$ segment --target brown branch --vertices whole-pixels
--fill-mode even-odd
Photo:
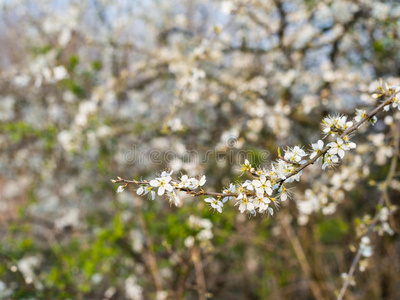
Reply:
[[[282,223],[285,231],[291,243],[298,261],[302,270],[306,277],[310,287],[312,293],[317,300],[323,300],[324,298],[320,289],[317,283],[312,278],[311,269],[303,249],[298,239],[293,232],[293,230],[287,218],[284,218]]]
[[[199,300],[206,300],[206,283],[203,270],[203,266],[201,260],[201,256],[199,248],[195,245],[191,250],[191,256],[195,269],[196,277],[197,289],[199,297]]]
[[[173,187],[175,188],[179,191],[183,191],[190,195],[195,196],[204,196],[225,197],[237,197],[239,193],[228,193],[208,192],[203,190],[197,191],[192,190],[185,188],[179,188]],[[114,180],[111,182],[116,183],[136,184],[139,185],[149,185],[151,184],[147,181],[126,180],[126,179],[119,178],[118,180]],[[245,193],[248,195],[254,195],[251,193]]]
[[[337,300],[342,300],[347,289],[348,285],[349,285],[355,270],[356,266],[357,266],[362,254],[362,250],[360,246],[354,258],[348,273],[347,278],[342,286],[338,298],[337,296]],[[375,216],[372,222],[369,226],[367,232],[364,236],[367,237],[370,235],[373,229],[377,223],[379,219],[379,211],[378,211]],[[378,207],[382,205],[384,201],[382,196],[380,200],[378,203]]]
[[[140,224],[142,228],[143,234],[145,238],[146,246],[146,253],[144,253],[144,257],[153,278],[155,287],[157,292],[158,293],[163,291],[162,287],[161,278],[158,270],[156,257],[153,249],[153,245],[144,216],[142,210],[142,208],[140,204],[136,203],[135,205],[137,210],[137,214]]]

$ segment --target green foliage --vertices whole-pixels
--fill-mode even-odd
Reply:
[[[329,219],[320,221],[317,225],[317,230],[316,232],[319,239],[324,243],[337,243],[341,241],[349,231],[349,226],[342,218],[336,217],[338,218]]]
[[[79,57],[76,55],[71,55],[69,58],[68,66],[68,70],[71,72],[75,72],[74,71],[78,65],[80,61]]]
[[[37,47],[32,47],[32,51],[34,55],[39,56],[37,55],[42,55],[48,53],[52,48],[53,47],[49,44],[50,45],[46,45]]]
[[[100,71],[103,67],[103,65],[101,61],[97,60],[96,60],[92,62],[91,65],[92,69],[95,71]]]
[[[82,99],[85,97],[86,93],[84,87],[79,83],[71,79],[64,79],[62,82],[75,96],[81,99]]]
[[[52,147],[53,148],[57,131],[56,127],[53,125],[49,125],[43,129],[39,129],[32,127],[29,123],[22,121],[17,122],[0,124],[0,132],[3,133],[10,138],[11,142],[18,143],[24,140],[37,138],[41,139],[44,143],[46,151],[51,151]]]

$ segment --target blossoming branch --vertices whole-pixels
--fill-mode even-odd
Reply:
[[[278,206],[280,202],[286,201],[289,195],[285,184],[300,180],[303,170],[322,159],[322,169],[331,168],[338,164],[340,160],[344,158],[346,151],[356,148],[356,144],[351,141],[352,133],[367,121],[374,125],[377,121],[376,114],[383,110],[387,111],[391,107],[400,109],[400,98],[395,97],[400,90],[399,86],[393,86],[381,82],[378,92],[373,95],[375,99],[384,99],[375,109],[368,113],[363,110],[356,109],[356,113],[352,121],[348,121],[348,117],[343,115],[326,116],[321,123],[324,139],[331,136],[335,139],[324,147],[324,143],[321,139],[311,145],[311,149],[305,151],[302,146],[287,147],[282,155],[278,147],[278,158],[270,164],[270,168],[254,168],[247,159],[242,166],[242,172],[248,172],[254,176],[253,180],[236,183],[230,183],[221,193],[202,190],[207,178],[203,175],[199,178],[182,175],[179,179],[172,177],[173,171],[164,171],[154,179],[149,181],[128,180],[120,178],[111,181],[115,183],[125,183],[117,188],[117,192],[121,193],[130,184],[137,184],[136,194],[140,195],[148,195],[150,199],[154,200],[156,196],[155,188],[158,196],[165,195],[169,202],[178,206],[182,202],[177,192],[184,192],[193,196],[210,196],[204,199],[211,207],[221,213],[225,203],[233,199],[237,200],[236,204],[240,212],[254,215],[258,212],[273,215],[274,211],[271,204]]]

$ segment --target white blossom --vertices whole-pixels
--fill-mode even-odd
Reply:
[[[150,185],[154,187],[158,187],[158,195],[160,196],[164,194],[166,192],[164,191],[172,192],[173,190],[173,188],[170,182],[172,179],[169,175],[165,175],[165,176],[160,177],[150,181]]]
[[[126,297],[131,300],[139,300],[143,299],[143,289],[137,282],[136,276],[132,275],[126,279],[125,282],[125,289]]]
[[[343,141],[345,146],[346,146],[350,149],[354,149],[356,148],[356,144],[355,143],[350,141],[350,137],[347,135],[343,137]]]
[[[212,197],[209,197],[204,200],[204,201],[208,203],[210,203],[211,207],[215,209],[220,213],[222,213],[223,202],[219,200]]]
[[[252,212],[255,208],[254,204],[252,203],[251,199],[249,199],[245,194],[240,200],[238,197],[239,201],[235,204],[238,205],[239,205],[239,210],[242,214],[243,213],[246,211]]]
[[[306,152],[301,148],[298,146],[294,146],[296,147],[286,149],[284,158],[285,160],[299,164],[303,164],[307,161],[301,159],[306,156],[307,156]]]
[[[116,193],[117,192],[118,193],[122,193],[126,187],[126,185],[120,185],[117,189]]]
[[[248,190],[253,191],[254,189],[253,182],[249,180],[246,180],[242,185],[242,187]]]
[[[312,159],[319,154],[320,154],[324,147],[324,144],[322,140],[318,140],[318,142],[317,143],[313,143],[312,146],[313,151],[312,151],[310,155],[310,159]],[[320,159],[319,157],[317,161]]]
[[[258,180],[253,180],[252,182],[252,186],[254,186],[256,190],[257,195],[262,197],[264,194],[265,193],[268,195],[272,195],[272,185],[269,179],[268,181],[265,175],[261,175]]]
[[[198,180],[195,178],[189,178],[188,175],[183,175],[181,178],[181,180],[178,185],[178,188],[186,188],[192,190],[194,190],[202,186],[206,183],[206,179],[205,175],[202,176],[200,180]]]
[[[178,195],[175,191],[176,190],[171,190],[173,191],[168,191],[166,192],[166,196],[170,203],[176,205],[174,206],[179,206],[181,202],[180,197]]]
[[[366,110],[356,109],[356,114],[354,118],[355,123],[356,122],[359,122],[364,118],[367,116]]]
[[[264,213],[268,208],[269,207],[269,203],[271,203],[271,200],[267,197],[263,197],[257,196],[254,201],[254,208],[259,210],[260,213]]]
[[[194,246],[195,242],[195,238],[192,236],[188,236],[184,241],[184,245],[188,248],[190,248]]]
[[[156,194],[152,189],[152,187],[150,187],[147,185],[142,185],[136,190],[137,195],[145,195],[149,193],[150,193],[149,198],[149,199],[154,200],[156,195]]]
[[[229,187],[223,190],[223,194],[231,194],[236,192],[236,188],[235,184],[231,183],[230,183]],[[233,198],[232,196],[227,196],[222,199],[223,204],[224,203],[225,203]]]
[[[365,257],[369,257],[372,256],[373,252],[372,248],[370,244],[370,240],[369,237],[365,236],[361,238],[360,248],[361,254],[361,255]]]
[[[348,121],[347,120],[347,116],[341,115],[337,115],[335,116],[329,116],[324,118],[322,122],[322,126],[323,132],[327,135],[331,134],[332,135],[336,135],[341,133],[352,126],[354,122]]]
[[[328,153],[332,155],[336,155],[337,153],[342,160],[345,155],[345,151],[347,150],[350,150],[350,148],[348,145],[344,144],[343,140],[340,138],[338,138],[335,142],[329,143],[328,146],[331,147],[328,151]]]
[[[324,162],[322,166],[323,171],[324,170],[328,167],[329,168],[333,167],[339,160],[337,156],[335,155],[330,155],[328,152],[324,157]]]

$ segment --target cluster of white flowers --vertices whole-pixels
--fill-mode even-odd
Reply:
[[[361,238],[360,247],[361,255],[365,257],[369,257],[372,256],[373,252],[371,245],[370,238],[367,236],[365,236]]]
[[[389,107],[398,108],[399,111],[400,109],[400,98],[396,95],[395,94],[399,92],[400,90],[400,85],[392,85],[381,81],[379,85],[379,87],[380,91],[374,94],[373,95],[374,98],[379,98],[383,96],[390,96],[394,95],[393,99],[391,103],[391,104],[385,106],[383,110],[387,111],[391,108]]]
[[[302,176],[302,172],[297,173],[296,175],[287,179],[287,175],[291,174],[292,172],[296,170],[296,165],[291,163],[287,163],[287,162],[281,159],[277,159],[276,161],[271,164],[271,168],[268,174],[272,181],[273,180],[287,180],[288,183],[293,182],[295,178],[298,182],[300,179],[301,174]]]
[[[184,242],[185,246],[189,248],[193,247],[193,244],[194,246],[196,240],[201,243],[207,242],[213,238],[212,228],[213,226],[212,222],[208,219],[201,219],[195,216],[191,215],[189,218],[188,223],[189,223],[189,227],[197,231],[197,233],[186,238]]]
[[[169,202],[174,204],[175,206],[179,206],[181,202],[180,198],[177,192],[182,191],[195,191],[201,188],[206,182],[206,178],[204,175],[199,179],[192,177],[190,179],[188,175],[184,175],[178,180],[172,178],[173,171],[163,171],[157,177],[149,182],[146,181],[142,182],[134,181],[126,182],[125,185],[120,185],[116,192],[121,194],[125,189],[129,183],[137,183],[139,186],[136,192],[138,196],[150,195],[147,197],[153,201],[156,197],[156,192],[152,189],[157,188],[157,195],[161,196],[165,195],[169,201]],[[119,181],[123,181],[119,176],[118,178]],[[117,182],[116,180],[112,180],[112,182]]]
[[[0,299],[10,299],[10,297],[13,293],[13,292],[12,288],[7,287],[6,283],[0,280]]]
[[[35,256],[28,256],[30,257],[25,257],[18,261],[15,271],[16,270],[18,269],[23,276],[26,283],[29,284],[34,284],[36,288],[41,289],[43,288],[43,285],[36,274],[35,269],[39,266],[42,259],[41,257]]]
[[[334,167],[339,161],[345,157],[345,152],[356,148],[356,144],[350,140],[350,133],[358,128],[352,128],[355,122],[358,126],[369,120],[373,125],[377,120],[367,114],[365,110],[357,109],[353,121],[348,121],[348,116],[342,115],[326,116],[322,122],[322,131],[325,139],[331,136],[334,140],[330,142],[324,147],[324,143],[321,139],[311,145],[311,150],[305,151],[302,146],[286,147],[283,157],[278,147],[278,158],[270,164],[270,168],[254,168],[247,158],[241,168],[242,173],[249,173],[256,178],[236,183],[231,183],[220,193],[202,191],[202,187],[207,180],[204,175],[200,179],[183,175],[178,179],[172,179],[172,172],[163,171],[159,176],[149,182],[132,182],[140,184],[136,194],[141,195],[150,194],[150,199],[155,199],[155,192],[151,189],[156,188],[159,196],[165,195],[170,202],[178,206],[181,202],[177,192],[182,191],[194,196],[208,196],[204,200],[214,210],[221,213],[225,203],[236,197],[236,205],[241,213],[248,213],[252,215],[259,213],[273,215],[274,211],[271,204],[273,203],[275,207],[279,207],[280,202],[288,200],[289,195],[285,184],[300,180],[304,168],[322,159],[322,170]],[[122,192],[126,186],[128,181],[118,181],[126,184],[118,188],[118,192]],[[383,93],[393,95],[393,91],[386,86]],[[396,103],[393,96],[390,103]],[[387,93],[386,89],[392,91]]]
[[[366,110],[358,109],[356,109],[356,114],[353,120],[357,123],[364,119],[368,117]],[[377,122],[377,118],[378,117],[374,116],[373,117],[369,119],[369,124],[370,122],[373,126]]]
[[[238,202],[235,204],[239,206],[239,211],[242,213],[247,211],[254,215],[257,209],[261,213],[268,211],[272,216],[273,210],[268,206],[274,199],[270,197],[273,193],[271,181],[263,174],[258,178],[252,181],[249,180],[245,181],[239,189],[240,192],[237,198]],[[249,196],[247,195],[254,191],[256,195]]]
[[[170,202],[170,203],[174,203],[177,207],[180,203],[180,199],[176,193],[173,188],[172,178],[171,176],[173,172],[172,171],[168,172],[167,171],[163,171],[160,175],[159,177],[150,181],[150,186],[152,187],[156,187],[158,188],[157,193],[160,197],[161,196],[165,194]]]
[[[193,177],[191,178],[188,177],[188,175],[184,175],[181,177],[181,181],[178,184],[178,188],[183,189],[195,190],[200,187],[204,185],[206,181],[206,177],[203,175],[200,180],[197,179]]]
[[[347,116],[339,115],[329,116],[323,119],[322,126],[323,134],[330,135],[337,138],[335,141],[327,144],[328,150],[323,157],[323,162],[322,169],[330,168],[334,166],[339,162],[339,158],[343,159],[346,151],[356,148],[356,144],[350,141],[350,136],[346,135],[342,137],[343,133],[348,129],[353,126],[353,121],[347,121]],[[320,139],[316,144],[312,144],[313,151],[310,158],[314,158],[315,157],[322,152],[324,144]],[[357,111],[354,121],[360,120],[367,115],[364,113],[362,113],[360,118],[360,113],[361,112]]]
[[[322,169],[330,168],[339,162],[339,158],[343,159],[345,155],[345,151],[356,148],[356,144],[350,141],[349,135],[342,137],[337,137],[336,140],[328,144],[323,157],[324,147],[324,143],[321,139],[316,143],[311,144],[312,148],[308,153],[301,146],[287,147],[284,151],[284,156],[280,156],[280,151],[278,148],[279,158],[271,163],[269,169],[264,169],[260,168],[256,170],[246,158],[241,170],[244,172],[248,172],[257,177],[253,180],[247,180],[241,183],[236,184],[232,183],[219,194],[215,197],[208,197],[203,200],[209,204],[211,208],[221,213],[223,207],[226,202],[234,198],[238,200],[236,204],[241,213],[249,213],[253,215],[257,213],[266,213],[273,216],[274,211],[270,204],[272,203],[277,207],[281,201],[286,201],[289,197],[287,188],[283,184],[293,182],[294,180],[299,181],[302,174],[302,170],[296,170],[307,162],[306,157],[312,160],[317,157],[316,162],[322,155],[323,159]],[[155,200],[156,193],[152,190],[157,187],[157,194],[160,196],[165,195],[170,202],[178,206],[181,202],[177,192],[184,191],[188,193],[193,192],[198,193],[194,195],[208,195],[200,189],[206,182],[206,178],[204,175],[199,179],[185,175],[181,175],[180,180],[172,178],[172,171],[163,171],[159,176],[149,182],[142,182],[137,190],[137,195],[144,195],[149,194],[149,199]],[[323,120],[322,126],[324,134],[339,135],[352,126],[353,122],[347,122],[347,116],[339,116],[328,117]],[[127,184],[118,187],[117,192],[123,192]],[[363,115],[364,113],[357,112],[356,118]]]
[[[284,159],[290,162],[294,162],[296,164],[303,164],[307,161],[302,159],[303,157],[307,156],[306,152],[301,148],[298,146],[296,146],[292,148],[288,148],[285,152]]]
[[[337,135],[342,133],[353,125],[353,122],[349,121],[347,121],[347,116],[341,115],[336,115],[334,116],[328,116],[323,119],[322,124],[322,130],[326,135],[326,136],[330,134],[333,136]]]
[[[137,279],[134,275],[130,275],[125,281],[125,294],[128,299],[134,300],[138,300],[143,299],[143,290],[141,286],[137,283]]]
[[[377,226],[378,234],[380,235],[384,235],[382,234],[386,233],[390,235],[394,235],[394,230],[390,227],[389,220],[389,215],[393,213],[396,209],[396,207],[391,208],[385,207],[383,207],[379,212],[379,216],[380,226]]]
[[[259,178],[251,181],[247,180],[236,187],[230,189],[237,192],[237,204],[241,213],[247,212],[254,215],[258,212],[273,215],[273,209],[270,204],[273,203],[277,205],[282,201],[286,201],[288,197],[288,192],[284,184],[293,182],[294,180],[299,181],[302,174],[302,169],[298,170],[298,168],[307,163],[307,157],[311,160],[315,159],[317,161],[322,157],[323,160],[322,169],[330,168],[339,162],[339,159],[343,159],[346,151],[356,148],[356,144],[350,141],[350,137],[347,135],[340,137],[345,131],[353,125],[353,122],[347,120],[347,116],[342,116],[338,115],[333,117],[326,117],[323,121],[322,125],[324,134],[328,135],[337,136],[335,141],[328,143],[326,150],[322,140],[312,144],[312,148],[308,153],[300,146],[289,147],[286,149],[283,158],[280,154],[280,150],[278,149],[279,158],[270,164],[270,169],[255,169],[247,159],[240,170],[250,172]],[[226,201],[222,202],[214,198],[207,198],[206,201],[212,203],[211,206],[221,213],[223,205]],[[223,193],[227,193],[226,189]]]
[[[368,259],[369,258],[373,255],[373,247],[372,249],[370,238],[367,236],[363,236],[361,239],[359,247],[359,250],[363,258],[359,263],[359,268],[361,272],[364,272],[367,268],[369,266]]]

